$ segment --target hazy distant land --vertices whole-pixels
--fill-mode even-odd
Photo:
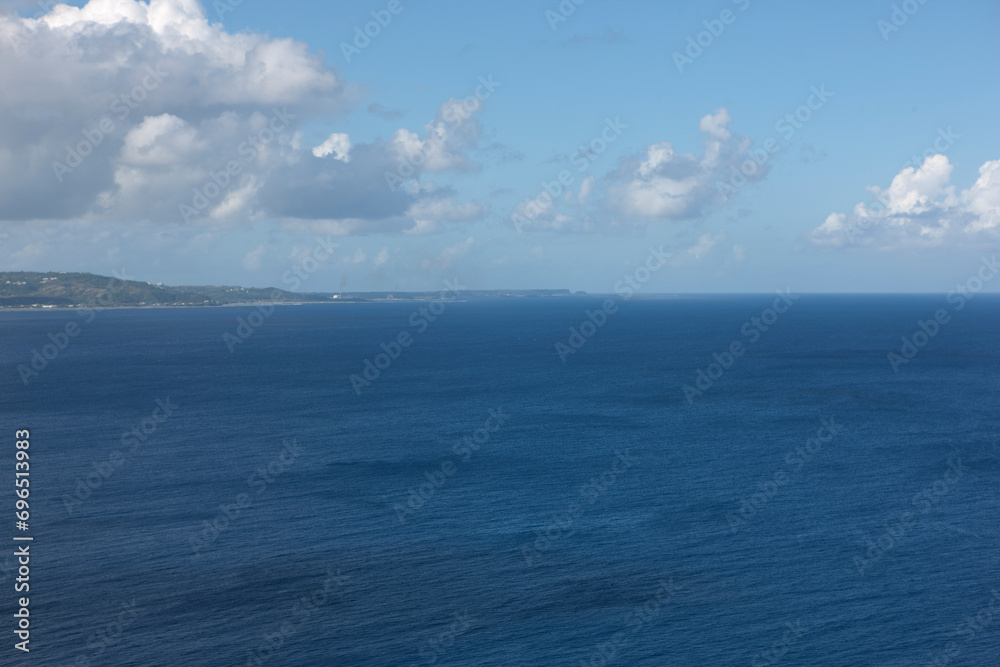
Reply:
[[[430,300],[442,297],[440,292],[389,292],[296,293],[274,288],[249,288],[237,286],[169,286],[88,273],[56,272],[0,272],[0,308],[90,308],[187,306],[222,306],[255,303],[328,303],[396,300]],[[460,293],[461,298],[570,297],[575,293],[565,290],[465,290]]]

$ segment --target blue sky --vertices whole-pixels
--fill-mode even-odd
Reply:
[[[789,287],[800,292],[945,292],[966,279],[1000,246],[1000,133],[996,122],[1000,11],[996,0],[808,3],[747,0],[704,2],[584,2],[556,23],[560,3],[526,0],[492,3],[400,1],[391,15],[388,1],[199,4],[193,0],[95,0],[46,11],[31,3],[8,4],[0,20],[0,85],[14,92],[0,103],[3,115],[0,200],[0,265],[7,269],[113,271],[156,282],[275,285],[323,239],[340,245],[302,285],[301,290],[435,290],[449,277],[475,288],[560,288],[608,293],[660,246],[673,257],[643,288],[649,292],[762,292]],[[278,108],[294,116],[204,209],[181,211],[239,151],[240,140],[259,132]],[[109,113],[111,102],[146,81],[133,110],[71,171],[53,167]],[[364,48],[345,57],[344,48],[373,20],[372,11],[392,18]],[[384,177],[405,162],[419,162],[407,187],[391,190]],[[481,104],[462,106],[483,79],[497,83]],[[569,185],[553,199],[541,194],[565,170]],[[679,68],[676,58],[700,37],[704,46]],[[724,187],[741,168],[751,175],[733,191]],[[159,66],[167,74],[160,83],[145,73]],[[805,121],[781,121],[797,111]]]

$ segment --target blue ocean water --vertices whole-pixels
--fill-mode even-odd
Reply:
[[[998,415],[1000,298],[980,295],[959,310],[942,296],[802,296],[783,314],[768,313],[775,295],[621,300],[600,327],[585,325],[604,298],[477,300],[441,304],[433,321],[408,302],[280,306],[265,318],[252,308],[100,310],[91,323],[72,311],[0,312],[2,419],[0,494],[13,512],[14,431],[31,431],[31,655],[13,650],[14,548],[0,555],[0,610],[4,665],[642,665],[998,665],[1000,610],[1000,423]],[[26,385],[17,371],[71,320],[82,328]],[[896,372],[886,358],[941,309],[951,316]],[[367,360],[384,367],[356,392]],[[405,331],[413,342],[397,351],[392,344]],[[742,356],[726,357],[734,342],[743,344]],[[560,341],[575,352],[557,355]]]

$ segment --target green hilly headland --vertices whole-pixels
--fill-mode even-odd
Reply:
[[[0,272],[0,307],[28,308],[35,307],[129,307],[152,306],[215,306],[261,302],[328,302],[329,298],[317,295],[301,294],[270,288],[248,288],[231,286],[167,286],[88,273],[50,272]]]

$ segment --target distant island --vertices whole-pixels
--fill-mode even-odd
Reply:
[[[379,292],[299,293],[273,288],[250,288],[235,286],[169,286],[88,273],[54,272],[0,272],[0,308],[45,308],[184,307],[205,307],[260,303],[327,303],[406,300],[420,301],[440,298],[441,292]],[[493,298],[566,297],[584,294],[563,290],[466,290],[460,293],[462,298]]]

